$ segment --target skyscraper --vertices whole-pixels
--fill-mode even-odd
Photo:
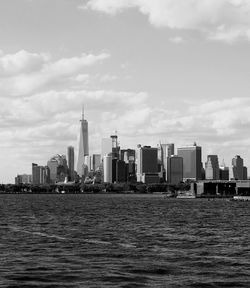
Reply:
[[[195,145],[176,149],[178,150],[177,151],[178,156],[182,157],[183,159],[183,179],[184,181],[188,179],[197,181],[201,179],[202,164],[201,159],[201,147],[196,145],[196,143],[193,144]]]
[[[67,180],[72,181],[74,180],[74,147],[70,146],[67,149],[68,162],[69,174],[69,179]]]
[[[38,165],[39,164],[33,163],[32,164],[32,184],[40,184],[40,169]]]
[[[138,182],[149,183],[158,183],[159,181],[158,168],[158,148],[153,148],[149,146],[145,146],[143,147],[139,147],[138,151],[137,152],[137,180]]]
[[[168,160],[173,154],[174,156],[174,143],[162,144],[161,142],[160,145],[158,147],[158,160],[161,165],[163,175],[163,179],[168,181],[167,177],[168,175]]]
[[[236,155],[232,160],[232,166],[233,174],[233,178],[236,180],[243,180],[243,159],[238,155]]]
[[[77,172],[79,176],[82,176],[84,162],[85,156],[87,156],[89,155],[89,151],[88,132],[88,124],[87,120],[84,119],[84,107],[82,110],[82,119],[80,120],[81,124],[80,127],[80,135],[79,148],[78,157],[77,168]]]
[[[101,155],[99,154],[93,154],[92,157],[91,163],[92,161],[91,168],[94,172],[95,171],[100,167],[101,161]]]
[[[66,176],[67,176],[68,168],[67,163],[66,156],[61,154],[56,154],[58,155],[53,156],[47,163],[50,173],[50,179],[51,183],[55,183],[57,182],[64,181]]]
[[[168,168],[167,172],[168,172],[167,178],[169,183],[177,185],[178,184],[182,181],[183,181],[183,158],[175,155],[170,156],[172,157],[168,157]]]
[[[103,160],[103,166],[104,178],[104,182],[108,183],[112,183],[112,156],[110,155],[104,155]]]
[[[219,167],[218,156],[216,155],[208,155],[207,158],[207,162],[205,164],[205,178],[208,180],[219,180],[220,178],[220,172]]]

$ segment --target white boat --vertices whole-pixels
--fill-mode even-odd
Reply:
[[[250,201],[250,196],[234,196],[233,199],[235,201]]]

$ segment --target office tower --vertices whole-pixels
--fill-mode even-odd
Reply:
[[[91,171],[92,170],[91,167],[91,156],[88,155],[84,157],[84,164],[86,165],[87,169],[87,173]],[[87,176],[86,174],[85,176]]]
[[[216,155],[208,155],[207,158],[207,162],[205,164],[205,178],[208,180],[219,180],[220,178],[220,172],[219,167],[218,156]]]
[[[173,156],[168,157],[168,173],[167,178],[169,183],[177,185],[178,184],[183,181],[183,158],[176,155],[171,155]]]
[[[134,179],[136,176],[135,166],[135,162],[136,154],[134,149],[122,149],[120,152],[120,159],[125,162],[126,166],[126,176],[127,180],[134,180]]]
[[[62,182],[64,181],[68,174],[68,170],[66,156],[61,154],[56,154],[58,155],[53,156],[47,163],[50,173],[50,179],[51,183]]]
[[[74,147],[70,146],[67,148],[68,164],[68,169],[69,167],[68,176],[68,180],[70,181],[74,181]]]
[[[23,184],[31,184],[32,182],[32,175],[26,174],[20,174],[22,175],[17,175],[15,178],[15,183],[16,185]]]
[[[112,183],[112,156],[110,155],[104,155],[103,158],[103,181],[107,183]]]
[[[110,137],[112,141],[112,158],[115,159],[119,159],[119,156],[120,148],[118,144],[118,136],[116,135],[111,135]]]
[[[195,145],[179,148],[178,147],[177,152],[178,156],[183,158],[183,180],[185,181],[189,179],[190,180],[194,180],[196,181],[201,179],[202,166],[201,157],[202,152],[201,151],[201,147],[196,145],[196,143],[193,144]]]
[[[101,155],[99,154],[93,154],[92,157],[92,162],[91,167],[93,171],[95,171],[100,167],[101,161]]]
[[[116,178],[116,173],[117,159],[116,158],[112,158],[112,183],[116,182],[117,181]]]
[[[149,146],[145,146],[143,147],[139,147],[138,151],[137,152],[137,180],[138,182],[149,183],[158,183],[159,181],[158,168],[158,148],[153,148]]]
[[[247,173],[248,175],[247,171],[247,167],[245,166],[243,166],[243,180],[247,180],[248,178],[248,176]]]
[[[122,149],[121,152],[120,156],[121,160],[125,161],[127,163],[131,162],[135,162],[135,150],[133,149]]]
[[[79,121],[81,122],[80,127],[80,134],[79,149],[78,153],[77,172],[78,174],[81,178],[83,171],[84,157],[89,155],[89,151],[88,132],[88,123],[86,119],[84,119],[84,108],[83,106],[82,113],[82,119]]]
[[[112,144],[113,146],[112,139],[110,138],[104,138],[102,139],[101,150],[101,155],[102,159],[105,155],[111,155],[112,157]]]
[[[170,143],[166,144],[160,144],[158,147],[158,159],[162,166],[161,168],[162,172],[163,179],[168,181],[167,177],[168,173],[167,171],[168,169],[167,164],[168,166],[168,158],[172,156],[170,155],[174,155],[174,143]]]
[[[42,166],[38,166],[39,170],[39,181],[40,183],[38,184],[45,184],[45,168]]]
[[[233,178],[236,180],[243,180],[243,159],[238,155],[236,155],[232,160],[232,164]]]
[[[43,184],[47,183],[45,181],[45,167],[41,166],[39,166],[35,163],[32,163],[32,184],[38,185]]]
[[[40,184],[40,170],[38,164],[34,163],[32,163],[32,184]]]
[[[47,163],[47,165],[50,171],[50,179],[51,183],[55,183],[57,179],[57,173],[58,161],[54,158],[52,157]]]
[[[126,170],[126,165],[125,161],[121,160],[117,160],[116,165],[116,182],[126,182],[127,180],[127,174],[128,174]]]
[[[223,166],[221,166],[219,170],[220,172],[220,180],[229,180],[229,167]]]
[[[50,184],[50,171],[48,166],[46,166],[44,167],[45,179],[45,184]]]

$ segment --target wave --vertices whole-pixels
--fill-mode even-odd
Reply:
[[[54,238],[60,240],[67,240],[67,238],[57,235],[51,234],[53,235],[46,234],[48,233],[34,231],[30,231],[23,229],[19,227],[12,226],[8,226],[9,229],[15,232],[20,232],[22,233],[34,235],[44,237],[50,238]]]

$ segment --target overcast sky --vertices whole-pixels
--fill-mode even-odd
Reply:
[[[159,141],[163,143],[175,142],[177,148],[195,142],[203,147],[203,161],[207,154],[218,154],[221,163],[224,158],[227,165],[231,167],[231,159],[237,154],[242,156],[246,165],[250,167],[250,4],[248,0],[36,0],[0,0],[0,179],[2,183],[13,182],[16,174],[31,173],[31,162],[46,165],[48,159],[58,153],[66,154],[67,146],[73,145],[77,153],[77,142],[82,103],[86,106],[85,114],[89,124],[90,153],[100,153],[101,137],[108,137],[117,129],[120,142],[122,148],[135,148],[137,144],[156,146]]]

